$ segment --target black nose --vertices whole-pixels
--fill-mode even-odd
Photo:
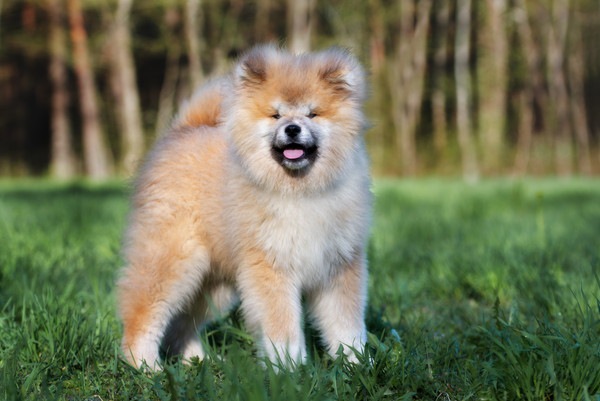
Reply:
[[[284,132],[290,137],[296,137],[301,131],[301,127],[295,124],[291,124],[287,126],[286,125]]]

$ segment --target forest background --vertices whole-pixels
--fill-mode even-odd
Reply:
[[[600,0],[286,0],[167,0],[147,1],[117,0],[0,0],[0,176],[51,176],[64,179],[83,176],[93,179],[130,176],[152,142],[166,129],[179,104],[202,82],[227,70],[237,57],[255,43],[274,42],[299,52],[336,45],[350,48],[370,70],[371,94],[367,109],[373,126],[366,135],[375,175],[461,175],[471,180],[490,175],[598,175],[600,169]]]

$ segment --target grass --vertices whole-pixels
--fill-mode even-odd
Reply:
[[[377,202],[370,251],[369,347],[358,366],[325,357],[313,335],[308,337],[313,361],[293,371],[276,372],[270,364],[263,367],[254,355],[252,343],[236,313],[203,333],[211,356],[188,367],[175,361],[156,374],[136,371],[122,361],[119,352],[120,327],[115,315],[114,282],[120,263],[119,242],[127,211],[127,189],[122,185],[63,185],[44,182],[0,183],[0,398],[10,400],[49,399],[99,401],[116,400],[426,400],[600,400],[600,181],[582,180],[560,180],[492,181],[473,186],[451,181],[378,181],[375,188]]]

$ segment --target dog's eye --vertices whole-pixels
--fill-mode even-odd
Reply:
[[[272,115],[271,118],[272,118],[277,120],[281,118],[281,115],[278,113],[276,113]]]
[[[306,116],[310,119],[312,119],[318,116],[318,114],[314,112],[311,112]]]

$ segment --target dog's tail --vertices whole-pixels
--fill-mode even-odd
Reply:
[[[222,111],[222,104],[224,97],[225,83],[225,79],[216,79],[203,85],[194,92],[190,99],[183,103],[172,124],[172,128],[176,129],[189,127],[210,126],[216,126],[220,124]]]

